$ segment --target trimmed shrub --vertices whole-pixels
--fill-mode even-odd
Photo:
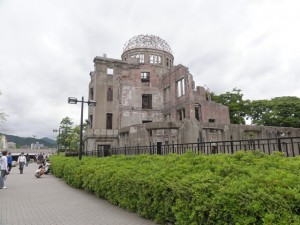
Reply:
[[[114,156],[101,158],[85,157],[80,161],[76,158],[72,157],[55,156],[51,157],[53,174],[62,178],[71,186],[77,188],[82,188],[92,193],[132,212],[136,212],[143,217],[151,219],[158,223],[163,224],[168,223],[182,225],[219,224],[300,224],[300,157],[288,158],[284,157],[280,154],[266,155],[258,151],[241,151],[231,155],[224,154],[212,155],[197,155],[191,152],[183,155],[170,154],[166,156],[152,155],[122,156]]]

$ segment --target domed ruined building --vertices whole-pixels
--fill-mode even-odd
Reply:
[[[88,115],[90,124],[84,135],[85,150],[97,150],[102,154],[109,149],[116,147],[143,146],[153,145],[157,147],[168,144],[191,143],[228,140],[233,139],[238,140],[253,137],[257,138],[274,137],[278,132],[284,132],[292,136],[300,136],[296,129],[288,128],[272,128],[268,127],[230,124],[228,107],[218,104],[207,99],[205,88],[196,85],[187,67],[182,65],[174,65],[174,57],[171,49],[167,42],[159,37],[151,35],[139,35],[132,38],[124,45],[123,52],[120,59],[109,58],[104,53],[103,57],[94,57],[94,71],[90,72],[89,99],[97,102],[96,107],[89,107]]]

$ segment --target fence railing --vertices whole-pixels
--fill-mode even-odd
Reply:
[[[137,146],[125,147],[106,149],[101,149],[89,151],[86,152],[86,155],[91,156],[95,156],[100,157],[114,155],[127,155],[148,154],[152,155],[153,154],[164,155],[172,153],[179,154],[183,154],[188,151],[192,151],[198,154],[216,154],[223,153],[232,154],[240,150],[260,150],[267,154],[271,154],[276,151],[282,152],[285,156],[290,157],[298,156],[300,153],[300,137],[279,137],[281,138],[265,139],[234,140],[226,141],[203,142],[195,143],[178,144],[156,145],[152,144],[148,146]]]

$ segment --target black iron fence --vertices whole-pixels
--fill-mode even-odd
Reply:
[[[279,137],[281,138],[265,139],[235,140],[225,141],[204,142],[194,143],[178,144],[156,145],[152,144],[148,146],[137,146],[125,147],[106,149],[101,149],[89,151],[86,152],[86,155],[91,156],[95,156],[100,157],[114,155],[126,155],[149,154],[155,154],[164,155],[172,153],[179,154],[183,154],[188,151],[192,151],[198,154],[216,154],[223,153],[232,154],[240,150],[260,150],[267,154],[271,154],[276,151],[282,152],[285,156],[290,157],[298,156],[300,153],[300,137]]]

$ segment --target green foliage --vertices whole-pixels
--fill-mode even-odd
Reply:
[[[241,151],[231,155],[220,154],[216,155],[197,155],[191,152],[183,155],[172,154],[165,156],[149,155],[127,156],[116,156],[101,158],[84,157],[80,162],[77,158],[58,156],[51,157],[53,174],[62,178],[73,187],[82,188],[121,207],[162,224],[170,223],[180,225],[219,224],[300,224],[300,157],[290,158],[283,157],[279,154],[267,155],[259,151]]]
[[[75,126],[67,135],[65,140],[68,144],[68,148],[71,150],[77,150],[79,149],[80,135],[80,126]]]
[[[233,124],[245,124],[245,118],[248,113],[250,100],[244,100],[240,89],[234,88],[231,92],[227,92],[224,94],[217,95],[213,93],[211,93],[212,100],[219,103],[229,107],[229,111],[230,122]]]
[[[212,100],[222,104],[228,106],[229,110],[230,122],[233,124],[245,124],[245,118],[251,118],[252,124],[269,126],[290,127],[300,128],[300,98],[296,97],[290,96],[277,97],[270,100],[244,100],[240,89],[234,88],[231,92],[227,92],[224,94],[217,95],[212,92],[208,94],[210,94]]]
[[[60,124],[60,134],[58,134],[57,139],[57,143],[59,143],[60,147],[60,149],[63,149],[70,148],[70,143],[69,136],[72,131],[73,121],[68,117],[64,117],[66,118],[63,118]]]
[[[251,102],[250,107],[249,115],[252,119],[252,122],[255,124],[269,126],[291,127],[300,128],[300,98],[288,96],[282,97],[277,97],[270,100],[257,100]]]
[[[79,125],[73,126],[74,123],[73,122],[69,117],[64,117],[66,118],[63,118],[60,124],[60,133],[57,137],[57,143],[59,143],[61,152],[62,151],[66,150],[69,152],[75,152],[79,149],[80,139],[80,127]],[[83,123],[83,127],[85,130],[87,126],[86,122],[84,125]]]

